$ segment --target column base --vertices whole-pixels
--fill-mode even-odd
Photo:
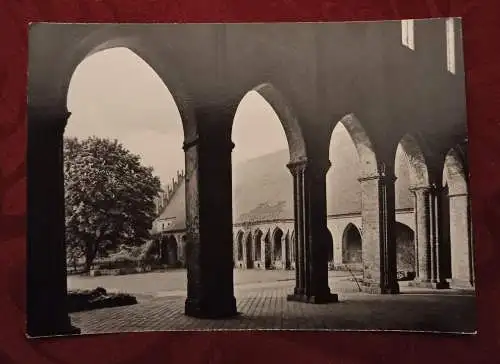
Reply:
[[[339,295],[330,293],[322,295],[310,296],[303,294],[294,293],[287,296],[287,301],[300,302],[304,303],[319,304],[336,303],[340,300],[338,300],[338,296]]]
[[[378,282],[362,282],[360,286],[363,293],[376,294],[399,294],[400,290],[398,282],[394,282],[391,287],[382,287],[380,283]]]
[[[215,319],[230,318],[239,315],[236,306],[236,300],[234,296],[222,299],[218,297],[214,297],[210,299],[201,300],[188,297],[185,302],[185,315],[197,318],[208,319]]]
[[[68,318],[65,322],[59,325],[55,326],[53,321],[36,324],[32,325],[28,325],[26,334],[28,338],[37,338],[59,336],[66,336],[81,335],[81,331],[80,328],[73,326]]]
[[[445,281],[441,282],[435,282],[425,281],[416,280],[408,282],[408,286],[411,287],[419,288],[440,289],[449,289],[450,287],[449,283]]]
[[[474,286],[470,281],[457,279],[452,279],[450,283],[450,287],[454,289],[470,290],[474,292],[475,288]]]

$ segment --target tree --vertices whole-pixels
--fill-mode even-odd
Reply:
[[[92,262],[98,253],[123,244],[135,246],[141,245],[150,238],[150,231],[155,215],[155,207],[154,198],[161,192],[160,179],[152,175],[153,169],[141,165],[140,157],[131,153],[116,140],[91,137],[81,141],[75,138],[64,138],[65,214],[67,247],[71,252],[67,254],[74,259],[78,252],[85,257],[85,271],[89,272]]]

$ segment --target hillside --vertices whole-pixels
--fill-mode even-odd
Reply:
[[[289,159],[288,150],[283,150],[269,154],[240,163],[233,168],[233,219],[235,223],[247,221],[261,221],[275,219],[293,219],[293,186],[291,173],[286,166]],[[347,143],[339,142],[335,147],[336,155],[343,156],[336,159],[327,175],[327,207],[329,215],[359,212],[361,207],[361,190],[358,180],[358,170],[357,163],[352,161],[356,159],[355,148]],[[185,229],[185,186],[183,182],[160,217],[164,218],[175,218],[169,230]],[[408,190],[408,168],[404,159],[400,158],[397,165],[398,178],[396,186],[397,192],[396,209],[412,207],[412,200]]]

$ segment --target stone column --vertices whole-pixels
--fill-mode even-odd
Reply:
[[[65,236],[64,185],[63,162],[63,134],[70,113],[65,110],[40,110],[28,109],[27,169],[27,331],[29,336],[40,336],[78,334],[79,330],[71,325],[67,308],[67,282]]]
[[[249,253],[247,247],[247,233],[246,231],[243,235],[242,241],[243,261],[243,265],[245,269],[248,269],[248,257]]]
[[[476,276],[475,269],[475,248],[474,241],[475,243],[473,228],[472,220],[471,207],[471,200],[469,195],[468,197],[468,208],[469,230],[470,252],[470,264],[471,280],[471,284],[474,288],[475,286],[475,280]]]
[[[285,270],[286,268],[287,250],[286,235],[286,231],[284,231],[281,240],[281,255],[280,259],[281,267],[280,269]]]
[[[296,252],[295,233],[292,233],[290,239],[290,251],[291,267],[294,271],[295,270],[296,256]]]
[[[285,269],[290,270],[292,266],[292,251],[291,244],[292,246],[292,241],[290,232],[287,232],[286,236],[285,255]]]
[[[236,263],[238,260],[238,245],[236,237],[236,235],[233,235],[232,247],[233,249],[233,266],[236,267]]]
[[[411,285],[418,286],[430,286],[431,280],[431,229],[430,196],[430,186],[421,186],[409,189],[414,193],[414,212],[416,225],[415,246],[416,277],[414,282],[411,282]]]
[[[194,139],[185,141],[184,146],[186,162],[186,214],[187,236],[187,298],[185,304],[185,313],[190,316],[207,318],[228,317],[236,315],[236,301],[234,296],[233,281],[232,194],[231,181],[231,154],[234,144],[221,132],[218,136],[216,128],[207,128],[204,134]]]
[[[396,222],[395,213],[395,192],[394,187],[395,175],[376,175],[360,178],[362,193],[362,227],[363,261],[363,290],[370,293],[393,294],[399,293],[399,285],[397,281],[397,272],[395,226]]]
[[[295,239],[296,267],[296,286],[293,294],[288,296],[288,300],[312,303],[338,302],[338,296],[331,293],[328,284],[328,259],[326,241],[325,237],[327,233],[326,216],[326,175],[329,165],[323,165],[309,161],[300,161],[287,164],[293,176],[294,193]]]
[[[462,288],[472,288],[474,285],[474,277],[473,250],[471,235],[471,229],[469,209],[469,196],[465,193],[460,194],[453,194],[449,195],[450,209],[450,234],[451,246],[452,278],[451,283],[453,287]]]
[[[441,200],[442,187],[433,184],[429,194],[429,203],[431,216],[430,233],[430,237],[431,241],[430,246],[431,268],[430,266],[431,280],[431,284],[433,288],[440,289],[444,289],[449,288],[449,285],[444,278],[441,267],[441,261],[443,258],[441,252],[440,244],[443,238],[443,228],[440,216],[442,207]]]
[[[262,262],[261,264],[262,258],[262,242],[259,246],[258,241],[259,237],[257,233],[255,233],[254,232],[252,241],[254,252],[254,268],[257,268],[256,262],[260,262],[257,264],[259,264],[258,269],[262,269]]]
[[[247,234],[244,239],[245,254],[245,260],[246,268],[249,269],[253,269],[254,267],[255,258],[254,249],[253,239],[251,237],[250,239],[250,244],[248,244],[248,238],[249,234],[251,236],[251,231],[248,231]]]
[[[276,261],[275,252],[275,237],[272,231],[273,230],[270,230],[269,235],[269,254],[271,265],[271,269],[274,269],[275,267],[275,259]]]
[[[266,270],[266,262],[268,261],[267,250],[268,252],[267,240],[268,242],[267,234],[264,230],[263,233],[261,237],[261,251],[262,257],[263,269]]]

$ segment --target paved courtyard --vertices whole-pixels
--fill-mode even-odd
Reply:
[[[350,274],[345,272],[330,272],[330,286],[333,292],[339,293],[339,304],[313,305],[286,301],[286,296],[294,287],[293,272],[279,271],[235,271],[235,294],[240,315],[230,319],[209,320],[192,318],[184,315],[185,287],[185,271],[171,271],[167,272],[115,277],[72,277],[67,280],[69,288],[94,288],[99,285],[111,290],[133,293],[137,296],[139,303],[131,306],[108,308],[71,314],[73,323],[82,329],[82,334],[141,331],[170,330],[239,330],[244,329],[353,330],[406,330],[460,332],[475,332],[475,297],[473,293],[453,290],[439,291],[409,288],[402,282],[402,295],[372,295],[360,293]]]
[[[103,287],[111,291],[118,291],[139,294],[156,295],[169,292],[182,292],[183,295],[187,289],[187,271],[184,269],[178,269],[161,272],[153,272],[141,274],[133,274],[125,276],[102,276],[98,277],[78,276],[68,276],[68,289],[92,289],[98,286]],[[293,282],[295,278],[295,271],[277,270],[244,270],[234,269],[234,281],[235,287],[257,284],[261,284],[283,282]],[[348,278],[353,276],[348,272],[333,272],[329,273],[331,277],[343,277]]]

